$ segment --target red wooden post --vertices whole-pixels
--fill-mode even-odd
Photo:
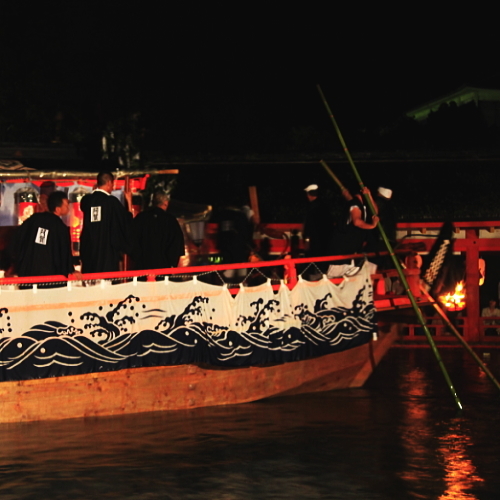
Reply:
[[[285,282],[291,290],[296,284],[297,282],[297,274],[294,262],[290,262],[284,265],[284,276]],[[292,259],[289,255],[285,257],[285,260]]]
[[[480,313],[479,282],[479,242],[476,230],[472,229],[466,229],[466,290],[467,318],[464,330],[464,336],[467,341],[472,342],[478,342],[480,339],[480,327],[479,329]]]
[[[382,275],[382,278],[374,279],[374,287],[375,295],[380,296],[382,296],[386,294],[386,286],[384,277]]]
[[[129,193],[131,192],[130,187],[130,176],[127,175],[125,178],[124,191],[125,193]],[[125,254],[124,256],[123,254],[123,270],[125,271],[129,270],[129,256]],[[129,212],[133,213],[132,210],[132,204],[128,202],[126,207]]]
[[[411,291],[415,298],[420,298],[421,294],[420,285],[420,268],[415,268],[413,269],[408,269],[406,273],[407,282]]]

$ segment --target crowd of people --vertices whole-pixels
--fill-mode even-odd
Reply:
[[[123,255],[128,255],[133,269],[141,270],[177,267],[185,249],[183,232],[176,218],[168,212],[169,198],[165,192],[155,192],[152,198],[152,206],[133,218],[130,210],[132,205],[131,193],[125,193],[125,206],[113,194],[115,177],[109,172],[102,172],[97,175],[95,190],[82,198],[83,226],[80,239],[80,255],[75,268],[69,229],[61,219],[70,211],[67,194],[54,188],[44,199],[43,211],[34,214],[18,228],[11,248],[15,274],[20,277],[36,276],[75,275],[80,280],[79,263],[83,274],[119,271]],[[377,252],[383,249],[378,232],[373,231],[381,217],[387,222],[386,229],[389,239],[395,239],[395,218],[391,202],[392,191],[380,186],[375,200],[366,186],[359,194],[343,187],[341,194],[345,204],[339,218],[335,218],[316,184],[311,184],[304,189],[309,203],[303,226],[303,247],[306,258],[333,255],[348,255],[365,252]],[[255,251],[253,213],[249,207],[241,207],[236,202],[227,204],[214,214],[213,220],[218,228],[216,243],[224,264],[248,262]],[[366,198],[370,201],[376,213],[371,215],[367,207]]]
[[[330,208],[321,195],[318,184],[311,184],[304,189],[308,200],[308,209],[305,216],[303,233],[305,252],[306,257],[313,257],[335,255],[349,255],[363,253],[379,252],[385,249],[384,245],[379,232],[374,230],[382,217],[389,241],[395,242],[396,215],[391,201],[392,193],[390,189],[383,187],[378,187],[376,199],[373,198],[369,189],[365,187],[358,193],[343,187],[341,191],[341,195],[344,201],[339,217],[333,217]],[[370,200],[375,213],[371,215],[366,199]],[[339,265],[345,264],[349,260],[339,260],[335,263]]]
[[[81,209],[84,215],[83,227],[80,239],[81,273],[92,273],[115,272],[120,270],[120,263],[123,255],[130,256],[134,269],[141,270],[177,267],[179,260],[184,254],[184,238],[182,230],[176,218],[167,212],[169,198],[165,192],[158,192],[154,194],[151,207],[133,219],[130,210],[132,202],[130,193],[125,193],[126,207],[112,194],[114,187],[114,176],[109,172],[100,172],[97,177],[95,190],[91,193],[84,196],[81,201]],[[11,252],[15,274],[20,277],[68,275],[74,274],[78,280],[82,274],[75,270],[74,259],[72,254],[69,228],[61,219],[69,210],[68,198],[65,192],[54,190],[47,198],[47,211],[35,213],[18,228],[11,247]],[[50,287],[55,284],[40,285]]]

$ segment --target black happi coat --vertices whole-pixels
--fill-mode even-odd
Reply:
[[[253,249],[253,227],[245,213],[237,207],[226,207],[215,214],[212,221],[218,223],[217,246],[225,264],[248,262],[250,254]]]
[[[331,249],[333,255],[346,255],[364,252],[364,245],[372,230],[364,229],[358,227],[353,224],[351,213],[352,208],[358,208],[361,212],[361,218],[365,223],[367,220],[367,210],[364,202],[355,197],[347,203],[343,212],[342,220],[339,224],[332,240]],[[343,261],[336,261],[337,264],[345,262]]]
[[[184,245],[184,238],[182,230],[176,218],[159,207],[154,207],[146,211],[139,213],[133,220],[133,257],[135,268],[140,270],[151,269],[159,269],[172,267],[176,267],[181,256],[185,254]]]
[[[95,191],[91,194],[84,196],[81,202],[81,209],[84,214],[84,222],[80,240],[80,254],[82,262],[82,273],[111,272],[118,271],[121,253],[130,253],[130,235],[131,215],[120,202],[117,198],[102,191]]]
[[[315,199],[315,200],[308,202],[308,208],[304,222],[303,235],[303,239],[309,239],[309,249],[306,253],[307,257],[327,256],[329,253],[329,244],[334,227],[334,221],[329,208],[326,202],[320,198]]]
[[[49,212],[35,213],[19,227],[15,236],[12,251],[17,275],[21,277],[34,276],[62,275],[67,276],[74,271],[72,260],[71,243],[69,229],[57,215]]]

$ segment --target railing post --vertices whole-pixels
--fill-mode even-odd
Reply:
[[[467,247],[466,252],[466,283],[467,305],[467,317],[466,326],[464,334],[465,339],[470,342],[478,342],[480,338],[479,317],[480,319],[479,294],[479,243],[475,229],[468,229],[466,232]]]
[[[297,281],[297,274],[295,264],[292,262],[288,262],[290,263],[284,264],[284,279],[286,284],[291,288],[292,288],[296,285]],[[292,256],[288,255],[283,259],[287,260],[290,260]]]
[[[375,296],[382,296],[386,294],[386,288],[384,275],[376,274],[372,274],[371,277],[372,278],[373,288]]]
[[[420,283],[420,272],[421,260],[417,259],[415,255],[409,255],[405,260],[406,269],[407,269],[406,275],[408,284],[411,291],[414,297],[418,298],[421,296]]]

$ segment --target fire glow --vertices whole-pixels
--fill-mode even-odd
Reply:
[[[456,311],[463,310],[466,304],[465,301],[465,286],[463,281],[459,281],[456,285],[455,289],[453,293],[449,293],[445,295],[440,295],[439,299],[446,309],[452,311]]]

